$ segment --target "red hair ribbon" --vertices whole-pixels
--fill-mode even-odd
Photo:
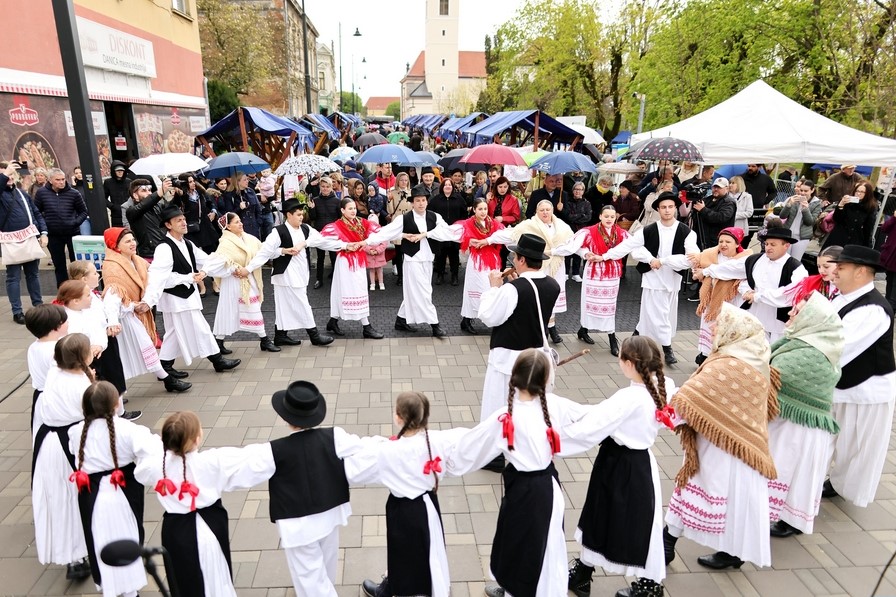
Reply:
[[[512,448],[514,444],[514,425],[512,419],[512,415],[509,413],[503,413],[498,419],[503,425],[502,431],[503,437],[507,439],[508,447]]]
[[[162,496],[173,495],[176,493],[177,488],[174,482],[167,478],[161,478],[157,483],[154,490]]]
[[[440,473],[442,472],[441,462],[441,458],[437,455],[435,458],[426,462],[424,468],[424,474],[429,475],[429,474]]]
[[[65,303],[57,298],[58,299],[54,299],[51,304],[59,306],[65,306]]]
[[[80,493],[82,489],[86,488],[90,493],[90,480],[88,474],[82,470],[78,470],[73,472],[69,477],[69,481],[75,483],[77,487],[78,492]]]
[[[661,409],[657,409],[655,415],[656,421],[663,424],[671,430],[674,430],[673,418],[677,416],[672,405],[667,404]]]
[[[119,487],[124,488],[126,485],[126,480],[123,473],[120,469],[115,469],[112,473],[110,477],[110,481],[113,486],[117,488]]]
[[[196,510],[196,498],[199,494],[199,488],[185,479],[180,486],[180,491],[177,499],[182,500],[185,494],[191,496],[191,506],[190,508],[191,512]]]
[[[397,435],[392,435],[391,437],[390,435],[389,441],[396,441],[399,439]]]
[[[548,427],[546,431],[547,437],[551,447],[552,453],[553,454],[560,452],[560,436],[553,427]]]

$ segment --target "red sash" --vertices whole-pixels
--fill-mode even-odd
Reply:
[[[602,255],[623,241],[628,235],[624,229],[614,224],[610,231],[610,239],[605,239],[602,232],[606,229],[599,223],[587,228],[588,234],[586,241],[583,245],[591,252],[598,255]],[[621,278],[623,263],[621,259],[598,262],[597,263],[589,262],[590,272],[588,276],[592,279],[608,280]]]
[[[490,217],[486,218],[485,222],[488,228],[487,233],[475,225],[476,217],[470,217],[463,222],[463,233],[461,241],[461,249],[470,254],[470,259],[477,271],[488,271],[501,269],[500,246],[496,245],[487,245],[481,248],[472,247],[469,242],[474,239],[483,240],[495,232],[504,228],[503,224],[495,221]]]
[[[356,222],[361,225],[358,228],[352,227],[347,224],[344,219],[340,219],[326,226],[324,230],[325,235],[330,236],[335,236],[341,240],[350,243],[365,241],[371,233],[379,230],[379,226],[363,218],[356,218]],[[359,268],[366,269],[367,263],[366,252],[359,250],[357,251],[340,251],[338,256],[346,258],[349,266],[349,269],[353,271]],[[335,234],[326,234],[327,229],[331,229]]]

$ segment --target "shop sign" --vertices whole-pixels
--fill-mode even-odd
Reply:
[[[77,17],[77,24],[82,55],[84,65],[104,70],[113,71],[150,78],[156,77],[156,69],[152,42],[97,23],[81,17]]]
[[[181,121],[181,119],[179,115],[178,114],[178,109],[176,108],[172,108],[172,113],[170,119],[172,125],[176,127],[180,125]]]
[[[127,139],[123,136],[119,135],[114,138],[115,148],[118,151],[127,151]]]
[[[30,107],[30,103],[29,98],[22,96],[13,96],[14,108],[9,110],[9,117],[12,124],[19,126],[32,126],[36,125],[40,122],[38,112]]]
[[[108,135],[105,113],[102,111],[91,111],[94,131],[94,135]],[[74,137],[75,135],[71,112],[66,110],[64,113],[64,117],[68,136]]]

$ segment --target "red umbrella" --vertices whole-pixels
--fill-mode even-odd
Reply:
[[[459,160],[460,163],[474,163],[528,166],[522,156],[514,149],[505,145],[495,144],[486,144],[475,147]]]

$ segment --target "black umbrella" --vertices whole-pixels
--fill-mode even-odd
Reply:
[[[378,133],[368,133],[361,135],[353,142],[356,147],[368,147],[388,143],[388,140],[382,135]]]
[[[661,160],[703,162],[703,156],[697,147],[691,142],[671,137],[662,137],[645,140],[636,144],[626,153],[626,158],[633,160]]]

